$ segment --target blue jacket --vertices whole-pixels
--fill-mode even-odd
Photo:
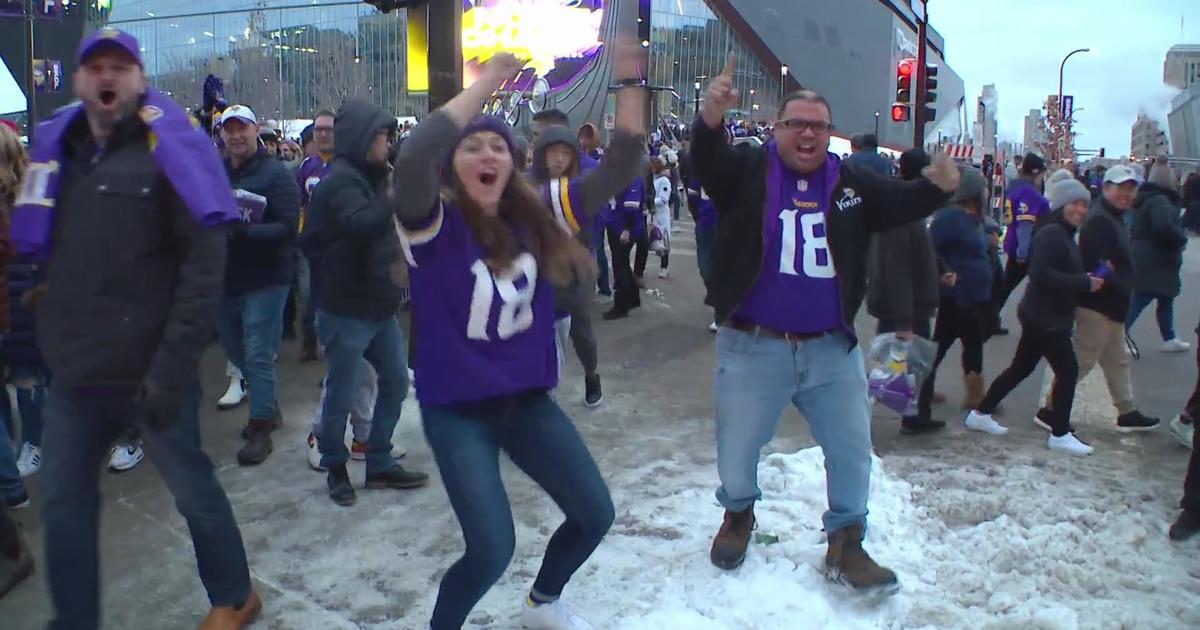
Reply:
[[[952,287],[941,285],[940,290],[943,297],[955,298],[962,302],[984,303],[991,300],[993,267],[988,256],[987,240],[981,220],[971,216],[962,207],[948,206],[935,213],[930,229],[930,234],[936,253],[946,266],[945,271],[957,273],[957,284]]]

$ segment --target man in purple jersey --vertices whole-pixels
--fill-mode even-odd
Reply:
[[[1003,243],[1003,249],[1006,255],[1006,263],[1004,273],[1004,288],[996,304],[997,313],[1001,310],[1012,292],[1026,276],[1026,265],[1034,230],[1040,218],[1050,211],[1048,202],[1041,192],[1046,169],[1044,160],[1031,152],[1022,160],[1019,178],[1010,183],[1005,201],[1004,220],[1006,231]]]
[[[316,237],[316,230],[305,231],[306,226],[311,225],[308,214],[312,192],[316,186],[329,172],[333,160],[335,115],[332,111],[323,110],[315,117],[311,134],[314,154],[305,158],[297,171],[297,184],[300,188],[301,208],[298,232],[300,241],[296,259],[296,295],[301,304],[302,338],[301,362],[317,361],[318,355],[315,329],[316,291],[314,284],[319,276],[315,268],[319,261],[319,241]]]
[[[774,141],[762,148],[729,146],[724,142],[723,114],[738,105],[739,95],[733,84],[734,55],[730,55],[724,71],[709,84],[701,115],[692,128],[692,162],[700,185],[710,194],[719,215],[707,302],[715,308],[719,325],[715,384],[718,471],[721,483],[716,496],[725,509],[724,522],[714,540],[709,558],[719,568],[732,569],[742,564],[754,524],[754,503],[761,497],[756,473],[761,450],[772,438],[783,408],[790,401],[804,416],[825,456],[829,507],[822,520],[828,536],[827,578],[859,591],[893,593],[899,588],[895,573],[875,563],[863,549],[871,462],[870,414],[862,353],[851,325],[865,295],[866,255],[871,234],[927,216],[943,204],[959,182],[959,171],[943,156],[914,181],[903,182],[843,163],[828,151],[832,126],[829,103],[814,91],[802,90],[783,99]]]
[[[647,243],[646,222],[642,209],[644,192],[643,177],[638,177],[619,195],[613,201],[606,223],[606,229],[609,246],[613,253],[614,286],[615,290],[613,306],[601,316],[607,321],[626,317],[632,309],[641,307],[640,288],[631,265],[631,256],[636,243]]]

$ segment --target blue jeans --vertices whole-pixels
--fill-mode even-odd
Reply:
[[[1143,293],[1133,293],[1130,309],[1125,324],[1126,332],[1132,327],[1144,309],[1157,299],[1156,318],[1163,341],[1169,341],[1177,337],[1174,327],[1173,303],[1174,297],[1159,296]]]
[[[595,254],[595,258],[598,268],[597,286],[600,293],[607,295],[612,295],[609,272],[609,264],[605,248],[605,232],[602,227],[599,229],[594,229],[592,235],[592,243],[591,248]]]
[[[99,627],[100,619],[98,538],[100,505],[99,480],[101,464],[114,438],[135,416],[133,389],[83,394],[59,386],[51,387],[45,410],[46,426],[42,476],[47,578],[56,615],[49,630],[91,630]],[[251,586],[244,544],[231,506],[200,443],[199,416],[200,388],[196,386],[183,408],[175,425],[163,432],[140,426],[145,448],[175,500],[175,507],[187,522],[202,583],[213,606],[237,606],[247,600]]]
[[[345,425],[363,376],[361,366],[364,358],[374,367],[378,378],[378,391],[367,442],[366,467],[368,474],[384,471],[394,465],[391,440],[409,385],[405,340],[395,316],[378,321],[337,316],[318,310],[316,321],[317,335],[326,352],[327,372],[318,446],[322,455],[322,465],[327,468],[345,464],[350,457],[344,442]]]
[[[829,510],[823,516],[824,529],[830,533],[853,524],[865,525],[871,466],[871,430],[866,378],[861,347],[848,348],[847,336],[839,333],[797,343],[764,337],[721,326],[716,339],[717,365],[714,385],[716,400],[718,472],[721,484],[715,496],[727,510],[740,512],[752,506],[762,496],[756,480],[761,449],[772,439],[784,407],[790,401],[807,420],[812,435],[824,453]]]
[[[26,496],[26,491],[16,465],[16,454],[13,448],[10,431],[6,422],[0,421],[0,500]]]
[[[431,624],[433,630],[460,629],[475,604],[503,574],[516,548],[512,512],[501,476],[499,454],[503,449],[515,464],[546,491],[565,514],[565,521],[550,538],[532,593],[544,600],[556,599],[577,569],[590,557],[614,521],[614,509],[607,487],[583,441],[569,418],[545,392],[530,392],[471,405],[422,407],[424,431],[439,468],[448,495],[463,532],[467,550],[442,578]]]
[[[289,290],[289,286],[274,286],[237,296],[223,296],[220,305],[219,331],[221,342],[229,359],[242,373],[247,382],[250,405],[250,418],[262,420],[273,418],[278,412],[276,393],[276,357],[280,345],[283,326],[283,313]]]

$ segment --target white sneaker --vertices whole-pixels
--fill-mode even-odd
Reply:
[[[663,279],[665,279],[669,277],[669,270],[667,269],[661,269],[659,273],[658,274],[658,278]]]
[[[1074,455],[1088,455],[1092,453],[1094,449],[1078,440],[1073,433],[1068,433],[1062,436],[1050,436],[1047,441],[1047,446],[1050,450],[1062,452]]]
[[[1193,447],[1194,423],[1186,423],[1182,422],[1181,416],[1177,416],[1169,422],[1169,433],[1175,440],[1185,447],[1190,449]]]
[[[321,455],[315,435],[310,432],[307,438],[307,460],[311,469],[320,472],[326,472],[326,468],[321,465]]]
[[[719,328],[717,323],[714,321],[709,324],[708,329],[711,332],[717,332]]]
[[[144,458],[144,452],[139,440],[137,444],[117,444],[112,447],[108,469],[113,472],[123,472],[131,470],[137,466]]]
[[[17,467],[20,477],[24,478],[37,473],[40,469],[41,464],[40,447],[24,442],[17,459]]]
[[[217,407],[220,410],[226,410],[234,408],[240,405],[246,400],[247,396],[242,378],[231,378],[230,384],[222,397],[218,400]]]
[[[990,414],[985,414],[972,410],[967,415],[965,421],[966,428],[995,435],[1007,435],[1008,429],[994,420]]]
[[[1192,345],[1178,338],[1174,338],[1165,342],[1162,347],[1162,351],[1165,353],[1179,353],[1188,351]]]
[[[522,626],[527,630],[594,630],[594,627],[560,600],[545,604],[536,604],[527,596],[522,609]]]

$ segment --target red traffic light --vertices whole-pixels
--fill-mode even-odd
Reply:
[[[910,77],[914,74],[916,61],[912,59],[904,59],[897,64],[897,73],[898,77]]]
[[[892,105],[891,110],[891,119],[895,122],[907,122],[910,117],[910,106],[903,104],[897,103]]]

